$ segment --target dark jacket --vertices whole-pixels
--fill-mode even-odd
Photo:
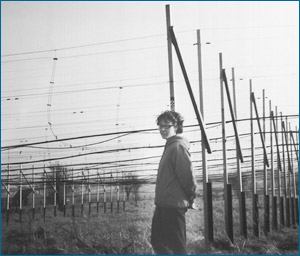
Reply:
[[[159,166],[157,177],[155,193],[155,205],[163,207],[172,207],[183,208],[188,207],[190,202],[195,198],[195,194],[196,186],[195,179],[193,173],[193,169],[189,151],[190,143],[186,138],[177,135],[168,139],[166,143],[165,147]]]

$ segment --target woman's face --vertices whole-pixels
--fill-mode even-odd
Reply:
[[[171,137],[176,135],[176,131],[177,127],[170,121],[166,120],[161,120],[158,125],[160,133],[163,139],[167,139]]]

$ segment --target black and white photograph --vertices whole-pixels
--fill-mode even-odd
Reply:
[[[1,255],[299,255],[299,1],[1,1]]]

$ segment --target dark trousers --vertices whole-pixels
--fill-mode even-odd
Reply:
[[[187,255],[186,242],[186,229],[185,214],[187,210],[186,208],[168,208],[156,207],[152,221],[151,238],[151,243],[154,250],[156,254],[161,255]]]

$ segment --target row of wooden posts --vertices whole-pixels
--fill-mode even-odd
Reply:
[[[295,134],[297,134],[297,143],[295,142],[292,131],[288,132],[287,119],[285,123],[281,116],[282,149],[279,148],[278,137],[278,126],[275,122],[274,113],[271,109],[271,100],[270,103],[270,113],[271,165],[268,159],[265,143],[265,92],[263,89],[263,129],[261,126],[254,93],[252,90],[252,80],[249,80],[250,84],[250,95],[249,99],[250,105],[251,152],[252,204],[252,212],[253,232],[255,236],[259,236],[259,222],[258,195],[256,185],[255,154],[254,156],[254,121],[257,120],[264,157],[262,164],[264,171],[264,234],[270,233],[270,197],[272,201],[272,226],[275,231],[278,227],[277,208],[277,200],[279,201],[280,219],[280,224],[290,226],[291,222],[299,224],[299,213],[298,198],[295,181],[295,168],[292,167],[292,151],[289,147],[289,136],[294,145],[299,168],[299,161],[298,157],[299,147],[299,130],[296,129]],[[213,229],[212,184],[208,180],[206,157],[206,151],[211,154],[211,150],[205,129],[204,120],[204,109],[201,54],[201,47],[200,30],[197,30],[198,62],[200,102],[200,112],[199,112],[180,51],[170,19],[170,7],[166,4],[166,12],[168,43],[169,76],[170,88],[170,102],[171,110],[175,110],[175,104],[173,74],[172,44],[174,48],[181,68],[200,128],[202,137],[202,159],[203,181],[203,203],[204,207],[205,241],[208,243],[214,241]],[[222,129],[223,165],[224,195],[224,217],[226,233],[232,242],[234,242],[233,231],[232,202],[232,186],[228,182],[226,147],[225,103],[224,90],[225,89],[236,141],[236,154],[237,164],[240,234],[247,238],[247,229],[245,195],[243,188],[241,166],[243,162],[243,158],[236,121],[237,112],[236,107],[234,67],[232,70],[233,96],[233,105],[227,81],[225,69],[223,67],[222,53],[219,53],[220,79],[221,101]],[[273,162],[273,134],[275,135],[275,139],[277,154],[277,184],[275,181],[275,176]],[[271,177],[271,195],[268,194],[267,179],[267,167],[270,167]],[[282,195],[281,186],[281,179],[282,175],[284,183],[284,192]],[[287,194],[287,176],[289,184],[289,194]],[[276,184],[277,186],[277,197],[275,194]],[[276,123],[278,117],[276,112]],[[283,162],[281,159],[282,154]]]
[[[45,166],[43,169],[43,174],[42,181],[35,181],[35,172],[34,174],[35,166],[32,167],[32,179],[29,180],[22,169],[22,165],[19,166],[19,180],[17,193],[19,208],[17,208],[20,220],[22,223],[22,216],[24,205],[24,199],[23,195],[24,191],[30,191],[32,194],[32,218],[35,218],[36,208],[36,193],[42,189],[34,184],[42,184],[43,206],[42,204],[43,217],[45,221],[48,204],[50,200],[47,200],[48,189],[46,188],[50,185],[53,192],[53,207],[54,217],[57,217],[57,208],[60,207],[64,217],[66,216],[66,211],[68,207],[67,198],[67,191],[66,186],[70,185],[72,190],[71,197],[71,203],[70,208],[72,212],[72,217],[75,217],[75,209],[77,204],[75,202],[75,184],[79,184],[81,187],[81,215],[84,215],[84,210],[85,186],[87,186],[88,194],[88,213],[90,216],[92,209],[92,204],[91,185],[88,174],[87,178],[82,170],[82,177],[81,181],[73,182],[73,169],[72,172],[72,181],[70,182],[66,177],[66,172],[64,171],[64,179],[59,183],[62,183],[62,196],[62,200],[61,204],[57,202],[58,194],[59,194],[58,187],[55,176],[51,178],[47,172]],[[109,182],[101,182],[100,174],[97,172],[96,211],[98,214],[101,203],[105,214],[110,204],[110,211],[114,212],[113,183],[116,190],[116,212],[119,213],[122,206],[124,212],[125,210],[126,201],[127,194],[126,196],[125,188],[112,181],[108,190]],[[16,192],[11,190],[10,171],[10,166],[8,166],[7,173],[7,185],[1,180],[2,186],[6,191],[7,196],[6,199],[6,222],[9,224],[11,208],[11,193]],[[137,204],[137,192],[133,190],[135,203]],[[100,193],[101,193],[102,198],[100,203]],[[102,186],[102,193],[100,190],[100,186]],[[52,173],[56,175],[56,170]],[[113,178],[111,174],[111,179]]]

